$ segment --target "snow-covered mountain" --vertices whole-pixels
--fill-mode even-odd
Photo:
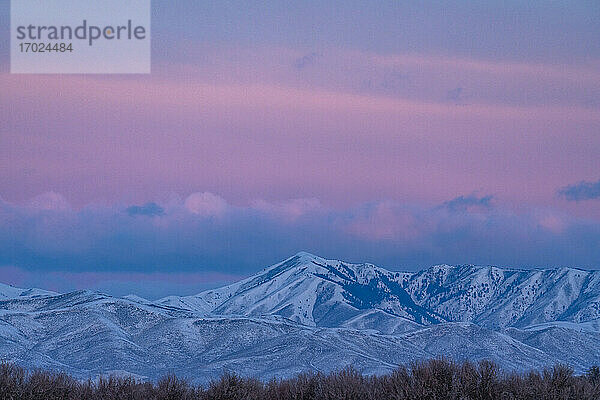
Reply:
[[[510,370],[540,368],[559,362],[570,364],[580,372],[600,362],[600,272],[574,269],[536,270],[532,271],[469,266],[435,266],[417,273],[392,272],[369,264],[352,264],[300,253],[242,281],[193,296],[172,296],[153,302],[133,295],[119,298],[85,290],[64,294],[34,289],[20,289],[0,284],[0,357],[27,366],[62,370],[83,378],[111,372],[132,374],[151,379],[173,372],[200,383],[228,371],[264,378],[289,376],[304,370],[330,371],[351,364],[365,373],[389,372],[397,365],[420,359],[443,356],[459,359],[491,359]]]
[[[352,264],[334,260],[328,260],[306,253],[300,253],[285,261],[270,267],[247,279],[219,289],[206,291],[195,296],[161,299],[158,303],[176,305],[192,310],[223,315],[240,315],[249,316],[278,315],[308,326],[339,327],[377,319],[383,324],[382,331],[386,332],[385,325],[391,320],[397,323],[428,325],[446,322],[471,322],[491,328],[521,327],[548,322],[563,321],[578,323],[600,320],[600,272],[566,268],[550,270],[521,270],[490,267],[438,265],[417,273],[391,272],[370,264]]]
[[[374,320],[383,325],[405,325],[412,327],[424,324],[444,322],[443,318],[414,303],[408,294],[398,283],[406,274],[390,272],[370,264],[352,264],[325,259],[305,253],[300,253],[280,263],[272,266],[247,279],[219,289],[211,290],[189,297],[177,298],[177,302],[171,297],[157,301],[161,304],[189,304],[189,310],[222,315],[255,316],[276,315],[304,325],[324,327],[340,327],[349,324],[357,325],[363,322],[367,325]]]

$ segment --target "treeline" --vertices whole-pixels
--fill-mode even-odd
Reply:
[[[13,364],[5,363],[0,364],[0,399],[79,400],[93,399],[112,400],[122,399],[157,400],[201,399],[205,400],[306,400],[310,399],[339,400],[358,400],[416,399],[425,400],[456,399],[507,400],[511,399],[538,400],[571,399],[575,400],[600,399],[600,369],[596,366],[583,376],[575,376],[569,367],[559,365],[541,372],[534,371],[521,374],[503,374],[494,363],[485,361],[475,364],[467,362],[461,364],[441,359],[413,363],[409,368],[401,367],[391,374],[380,376],[363,376],[351,367],[331,374],[308,373],[289,379],[266,382],[226,374],[204,387],[190,385],[185,381],[172,376],[166,377],[156,383],[143,382],[130,378],[109,377],[91,381],[81,382],[65,374],[38,371],[28,372]]]

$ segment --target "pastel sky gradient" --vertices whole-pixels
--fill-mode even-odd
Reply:
[[[167,294],[188,294],[242,277],[301,250],[352,261],[371,261],[392,269],[414,270],[435,263],[467,263],[538,267],[566,265],[600,269],[600,3],[596,1],[558,2],[371,2],[361,1],[298,2],[152,1],[153,73],[149,75],[9,75],[9,2],[0,3],[0,106],[0,281],[63,290],[88,286],[121,295],[131,291],[151,297]]]

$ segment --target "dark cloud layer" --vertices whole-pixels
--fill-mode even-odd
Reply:
[[[490,195],[479,197],[473,194],[466,196],[460,196],[453,199],[444,203],[447,208],[452,211],[465,211],[471,207],[477,207],[490,208],[493,197],[494,196]]]
[[[40,208],[34,205],[18,206],[4,202],[0,203],[0,266],[11,266],[30,271],[165,273],[225,273],[242,277],[303,249],[327,257],[358,261],[367,261],[391,268],[410,270],[438,263],[465,263],[507,265],[518,267],[548,267],[562,265],[600,268],[600,223],[580,220],[545,210],[516,213],[490,205],[491,196],[460,196],[440,206],[429,207],[391,202],[377,202],[343,210],[326,209],[316,200],[296,200],[280,203],[258,202],[248,207],[233,207],[216,195],[192,194],[186,201],[138,206],[124,214],[123,206],[103,207],[91,206],[78,210],[47,202]]]
[[[600,180],[594,182],[582,181],[576,184],[566,186],[558,190],[558,194],[566,199],[570,201],[576,201],[598,199],[600,198]]]
[[[139,215],[152,217],[157,216],[164,215],[164,209],[155,203],[151,202],[145,204],[141,206],[135,205],[126,208],[126,212],[131,216]]]

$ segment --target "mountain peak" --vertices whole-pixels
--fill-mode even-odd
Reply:
[[[304,251],[299,251],[292,257],[309,258],[307,259],[319,258],[321,258],[311,253]]]
[[[311,253],[304,251],[299,251],[299,252],[288,258],[284,261],[282,262],[284,263],[289,262],[287,261],[293,260],[297,262],[298,263],[304,264],[314,262],[314,261],[319,262],[325,261],[325,259],[321,257]]]

